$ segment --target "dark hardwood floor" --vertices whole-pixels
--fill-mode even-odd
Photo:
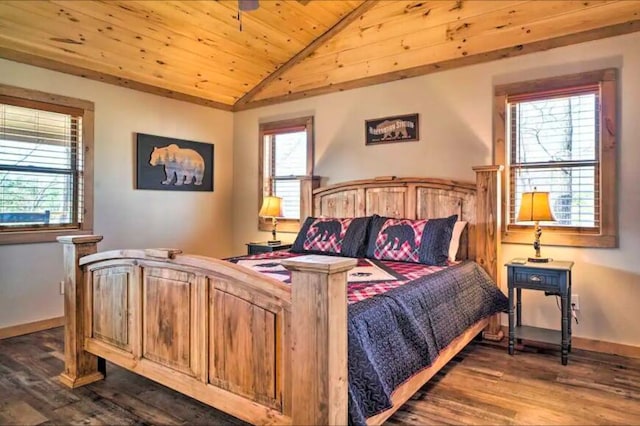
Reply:
[[[504,347],[482,342],[473,342],[389,420],[388,424],[475,424],[479,425],[498,424],[573,425],[601,424],[640,425],[640,360],[576,350],[571,353],[568,366],[561,366],[558,350],[526,348],[511,358]],[[39,424],[153,424],[172,425],[177,424],[238,425],[244,422],[108,363],[108,379],[71,391],[57,382],[57,375],[62,371],[62,328],[0,341],[0,424],[34,425]]]

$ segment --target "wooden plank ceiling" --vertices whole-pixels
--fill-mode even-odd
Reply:
[[[55,0],[47,1],[2,1],[0,5],[0,57],[227,110],[240,110],[303,97],[414,76],[453,67],[482,62],[640,30],[640,1],[502,1],[454,0],[424,1],[325,0],[261,0],[258,10],[242,12],[238,21],[238,2],[233,0],[169,1],[108,0],[104,1]]]

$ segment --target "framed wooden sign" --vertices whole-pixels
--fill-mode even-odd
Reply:
[[[413,114],[387,117],[369,120],[365,120],[365,129],[366,145],[372,145],[396,142],[419,141],[419,114]]]

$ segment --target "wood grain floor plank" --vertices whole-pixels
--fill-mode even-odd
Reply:
[[[640,359],[576,350],[570,354],[568,366],[561,366],[558,348],[521,346],[514,356],[509,356],[505,347],[491,342],[474,341],[457,356],[388,420],[388,425],[427,425],[431,424],[472,425],[640,425]],[[59,424],[132,425],[155,424],[178,425],[246,425],[242,421],[109,363],[107,379],[71,391],[58,382],[57,376],[62,369],[63,329],[58,328],[0,341],[0,424]]]
[[[0,402],[0,424],[5,425],[38,425],[47,421],[48,419],[24,401],[18,400],[5,400]]]
[[[434,381],[423,388],[430,397],[409,401],[399,412],[415,413],[420,412],[423,417],[432,416],[440,417],[442,423],[474,424],[558,424],[562,425],[599,424],[640,424],[640,401],[637,397],[637,388],[640,382],[636,377],[640,370],[637,360],[582,351],[572,354],[568,366],[561,366],[558,350],[526,347],[514,356],[506,355],[506,348],[486,343],[474,343],[462,352],[461,357],[454,366],[446,368],[444,374],[439,374]],[[503,410],[507,407],[512,410],[511,416]],[[476,407],[472,411],[465,407]]]
[[[88,396],[75,403],[69,404],[55,410],[49,414],[52,424],[59,424],[82,425],[88,424],[95,425],[134,425],[144,423],[142,419],[123,409],[115,403],[98,397],[95,400]]]

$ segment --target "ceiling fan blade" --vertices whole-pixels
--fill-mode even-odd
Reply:
[[[259,0],[238,0],[238,4],[239,10],[244,12],[247,11],[253,11],[258,9],[259,7]]]
[[[309,2],[311,0],[296,0],[303,5],[305,5],[306,6]]]

